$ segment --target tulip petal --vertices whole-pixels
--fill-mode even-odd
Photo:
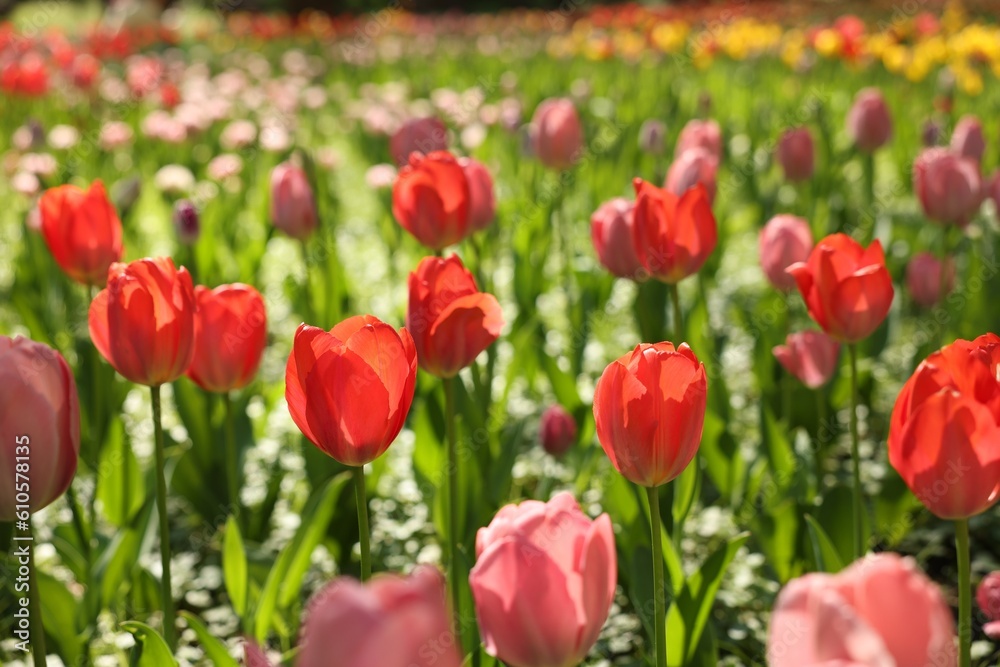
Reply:
[[[475,358],[499,337],[503,324],[503,319],[500,306],[493,294],[477,293],[464,296],[454,300],[445,307],[430,329],[430,354],[437,368],[430,371],[443,377],[450,377],[473,362]]]
[[[104,359],[113,365],[109,339],[108,318],[109,294],[108,289],[102,289],[95,297],[91,303],[88,314],[88,323],[91,340]]]

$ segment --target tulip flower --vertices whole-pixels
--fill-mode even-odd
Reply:
[[[531,500],[501,508],[489,525],[478,531],[476,542],[477,562],[469,575],[477,616],[487,653],[513,667],[564,667],[580,665],[595,643],[610,611],[617,581],[617,560],[611,521],[606,513],[591,521],[580,509],[572,495],[563,491],[547,503]]]
[[[764,227],[759,234],[758,247],[761,265],[768,280],[777,289],[787,292],[795,288],[795,280],[787,271],[788,267],[800,262],[807,261],[814,245],[812,234],[809,224],[804,218],[783,214],[773,217]]]
[[[195,352],[186,374],[204,390],[219,393],[229,392],[246,386],[255,375],[259,366],[266,341],[266,316],[263,298],[255,288],[241,284],[231,284],[211,289],[198,285],[194,291],[197,313],[195,319]]]
[[[770,623],[767,646],[767,663],[772,667],[866,666],[953,667],[957,664],[954,643],[955,629],[950,610],[937,586],[920,571],[913,560],[890,553],[881,553],[858,561],[838,574],[807,574],[788,583],[778,596]]]
[[[496,207],[494,194],[493,179],[485,165],[472,158],[465,157],[458,160],[459,164],[463,169],[468,185],[469,191],[468,222],[469,230],[473,232],[485,229],[494,221]]]
[[[811,389],[816,389],[829,382],[836,369],[840,346],[836,340],[819,331],[805,331],[787,335],[785,344],[774,347],[772,351],[779,363],[790,373]]]
[[[673,284],[697,272],[714,250],[717,240],[717,229],[707,190],[699,183],[680,196],[637,178],[634,182],[637,198],[634,211],[633,240],[636,255],[641,265],[656,279]]]
[[[908,289],[913,300],[916,304],[924,308],[931,308],[954,289],[955,279],[955,265],[949,258],[942,262],[932,254],[927,252],[916,253],[907,266],[906,277]]]
[[[976,600],[981,612],[986,616],[987,621],[983,626],[984,633],[993,640],[1000,639],[1000,571],[994,571],[987,575],[980,583],[976,593]]]
[[[63,357],[50,347],[19,336],[12,338],[0,335],[0,521],[27,520],[27,513],[33,513],[51,504],[67,490],[76,472],[80,441],[80,418],[77,389],[72,372]],[[30,492],[17,494],[15,472],[23,473],[30,482]],[[29,464],[18,467],[18,463]]]
[[[409,119],[390,137],[390,152],[394,161],[399,167],[407,164],[412,153],[428,154],[434,152],[447,150],[447,128],[441,120],[435,117]]]
[[[591,238],[600,263],[615,276],[640,280],[644,271],[636,254],[633,241],[634,213],[634,203],[624,198],[615,198],[602,204],[591,216]]]
[[[200,235],[200,221],[197,209],[191,201],[186,199],[181,199],[174,203],[172,220],[177,238],[180,243],[187,246],[193,245],[198,239]]]
[[[471,198],[470,186],[465,171],[453,155],[443,150],[425,155],[412,153],[409,164],[400,170],[392,192],[392,212],[398,223],[426,247],[437,250],[459,242],[469,233]]]
[[[298,667],[459,667],[462,663],[450,625],[443,576],[431,566],[419,566],[410,576],[380,575],[365,585],[347,577],[339,577],[325,586],[308,602],[301,631],[301,645],[296,663]]]
[[[664,140],[666,133],[666,128],[663,122],[656,119],[647,119],[640,127],[639,131],[638,144],[640,150],[651,155],[659,155],[663,153],[664,147]]]
[[[273,225],[295,239],[304,240],[310,236],[318,225],[318,216],[314,194],[305,171],[293,162],[287,161],[276,166],[271,174],[271,191],[270,214]]]
[[[427,372],[442,378],[450,378],[472,363],[476,357],[498,338],[503,325],[503,319],[499,304],[493,295],[479,292],[474,279],[456,254],[448,258],[425,257],[409,278],[409,303],[406,321],[406,327],[412,335],[420,365]]]
[[[676,159],[693,147],[701,147],[709,151],[719,162],[722,158],[722,141],[720,125],[714,120],[691,119],[685,126],[679,135],[674,154]]]
[[[64,272],[74,280],[85,285],[100,286],[106,281],[109,267],[120,260],[122,253],[122,226],[101,181],[94,181],[86,191],[72,185],[57,186],[44,192],[39,202],[42,224],[42,233],[54,258]]]
[[[951,151],[961,157],[972,160],[976,165],[980,165],[985,148],[985,141],[981,122],[975,116],[967,115],[960,119],[953,132],[950,145]]]
[[[571,414],[566,411],[561,405],[556,404],[549,407],[542,413],[540,425],[540,440],[544,450],[552,456],[559,457],[566,453],[576,441],[577,433],[577,425]]]
[[[582,152],[584,139],[580,118],[572,101],[566,98],[554,98],[545,100],[537,107],[531,122],[531,137],[533,152],[546,167],[557,170],[565,170],[571,167],[579,158]]]
[[[701,184],[707,191],[709,203],[715,200],[718,161],[713,154],[703,147],[693,147],[680,155],[673,163],[668,171],[664,187],[668,191],[679,197],[697,184]]]
[[[813,138],[808,128],[802,127],[787,130],[782,134],[777,147],[777,158],[788,182],[799,182],[809,180],[813,175],[815,164],[815,152]]]
[[[982,184],[978,166],[971,160],[957,155],[948,149],[938,147],[924,150],[915,161],[913,174],[914,188],[926,216],[933,221],[945,224],[954,224],[964,227],[979,208],[982,198]]]
[[[867,88],[858,93],[847,117],[847,132],[859,150],[866,153],[871,153],[887,143],[892,133],[892,121],[888,108],[880,91],[874,88]]]

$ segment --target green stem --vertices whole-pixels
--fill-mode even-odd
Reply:
[[[817,401],[817,428],[814,438],[814,459],[816,482],[816,489],[817,493],[822,492],[824,452],[824,448],[823,435],[827,426],[827,410],[825,390],[821,387],[814,391]]]
[[[100,447],[102,443],[98,442],[97,424],[102,421],[102,407],[100,402],[101,394],[101,379],[99,375],[102,357],[96,345],[91,344],[92,366],[90,370],[91,382],[91,405],[92,409],[90,434],[92,441],[94,460],[92,464],[94,475],[94,487],[89,506],[90,527],[96,532],[96,499],[100,482]],[[128,506],[130,477],[127,457],[123,457],[123,497],[127,514]],[[97,286],[91,286],[89,291],[91,303],[95,300],[98,293]],[[122,438],[122,449],[124,454],[129,446],[127,438]],[[87,547],[89,553],[89,543]]]
[[[243,529],[240,519],[242,514],[239,510],[239,480],[238,453],[236,445],[234,417],[231,394],[227,391],[223,396],[225,411],[226,474],[229,494],[230,512],[235,516],[237,524]]]
[[[863,167],[865,206],[865,210],[859,219],[863,221],[867,215],[871,220],[871,229],[866,231],[864,238],[866,246],[875,236],[876,214],[874,206],[875,202],[875,177],[874,154],[870,152],[863,155]]]
[[[857,419],[858,395],[857,348],[855,343],[848,344],[851,372],[851,406],[850,417],[851,449],[853,472],[853,519],[854,553],[855,560],[859,559],[864,554],[863,535],[863,515],[860,468],[859,440]]]
[[[161,580],[161,593],[163,612],[163,637],[172,652],[176,647],[175,635],[175,614],[172,596],[171,575],[170,538],[169,524],[166,505],[166,493],[164,440],[161,417],[160,386],[150,386],[155,439],[157,511],[159,520],[162,575]]]
[[[358,519],[360,548],[361,552],[361,579],[364,583],[370,579],[372,570],[371,563],[370,534],[366,490],[365,474],[363,465],[353,468],[353,472]]]
[[[46,640],[43,622],[40,591],[38,587],[34,554],[36,548],[30,525],[24,533],[28,546],[27,550],[29,586],[29,615],[31,622],[30,635],[33,661],[34,667],[46,667]]]
[[[970,567],[970,556],[968,519],[955,520],[959,597],[959,667],[970,667],[971,662],[972,620]]]
[[[664,562],[662,550],[661,526],[658,487],[646,487],[647,496],[650,512],[650,520],[653,566],[654,626],[654,648],[656,655],[655,667],[666,667],[667,663],[666,654],[666,615],[664,573]]]
[[[305,273],[303,286],[304,308],[303,316],[307,323],[315,325],[321,325],[322,323],[315,322],[313,307],[310,272],[310,265],[308,247],[306,239],[302,239],[301,243],[302,257]]]
[[[454,378],[443,378],[446,413],[445,417],[448,464],[448,508],[449,530],[448,540],[449,556],[449,576],[451,592],[452,610],[454,618],[456,635],[460,636],[461,626],[461,596],[458,552],[459,536],[458,473],[458,464],[455,419]]]
[[[677,283],[670,283],[669,289],[673,312],[673,318],[672,322],[674,331],[674,345],[679,346],[684,340],[684,327],[683,316],[681,308],[679,292]]]

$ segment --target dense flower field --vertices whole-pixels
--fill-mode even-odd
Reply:
[[[733,665],[910,667],[996,664],[1000,656],[1000,541],[1000,309],[1000,134],[1000,26],[959,5],[917,1],[830,17],[810,5],[758,3],[650,8],[636,6],[420,17],[391,6],[360,17],[276,16],[171,9],[159,16],[125,2],[98,18],[52,3],[24,4],[0,30],[0,537],[4,548],[0,659],[5,664],[180,664],[381,667],[520,667]]]

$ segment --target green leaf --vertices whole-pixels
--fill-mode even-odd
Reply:
[[[807,525],[815,559],[817,571],[834,573],[843,569],[843,563],[840,555],[830,538],[816,520],[807,513],[804,518]]]
[[[674,495],[673,500],[672,513],[675,530],[679,530],[682,526],[701,490],[701,456],[697,456],[681,474],[672,482]]]
[[[245,550],[238,523],[234,515],[230,515],[226,523],[223,547],[223,567],[225,586],[234,610],[240,618],[244,618],[247,610],[247,576],[248,570]]]
[[[101,451],[99,474],[101,478],[97,491],[104,515],[110,523],[119,528],[125,527],[129,521],[142,507],[146,494],[145,478],[133,453],[129,437],[125,432],[120,422],[114,422],[108,441]],[[126,492],[126,478],[128,483]]]
[[[188,624],[195,633],[204,651],[205,655],[215,667],[238,667],[238,662],[229,653],[225,645],[213,635],[199,618],[185,609],[178,613]]]
[[[161,636],[151,627],[143,623],[134,621],[121,622],[121,627],[132,634],[140,646],[140,656],[137,663],[138,667],[162,667],[177,664],[168,646]]]
[[[66,664],[76,664],[80,654],[79,630],[76,622],[77,600],[64,584],[50,575],[36,569],[36,579],[39,598],[45,601],[42,607],[42,619],[45,632],[57,645],[58,653]]]

